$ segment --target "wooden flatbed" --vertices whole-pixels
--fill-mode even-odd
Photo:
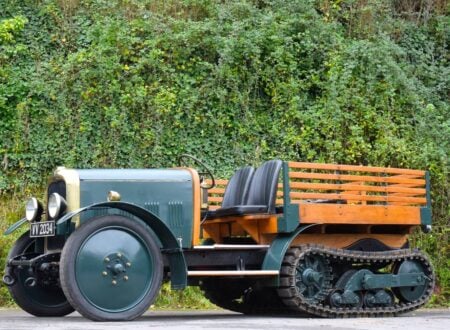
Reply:
[[[374,238],[390,246],[398,248],[405,244],[408,235],[414,227],[429,224],[431,210],[429,190],[429,178],[426,171],[396,168],[296,162],[283,162],[283,174],[280,175],[276,203],[278,211],[274,214],[260,214],[222,217],[204,221],[202,225],[204,237],[210,237],[217,243],[221,243],[228,237],[250,236],[259,244],[269,244],[276,235],[282,232],[280,224],[287,220],[285,209],[296,210],[299,224],[318,224],[298,237],[296,243],[320,242],[330,246],[342,248],[349,245],[362,238]],[[217,187],[208,191],[208,203],[210,209],[216,209],[220,207],[228,180],[216,180]]]

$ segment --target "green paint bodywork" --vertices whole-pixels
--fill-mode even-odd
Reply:
[[[272,243],[265,256],[262,267],[262,270],[280,270],[281,268],[282,261],[286,252],[294,239],[302,232],[309,228],[318,225],[316,224],[312,224],[310,225],[300,226],[294,231],[290,233],[286,233],[278,234]],[[275,286],[279,286],[279,276],[274,277],[270,284],[270,285]]]
[[[139,206],[130,203],[120,202],[105,202],[91,205],[72,212],[66,215],[57,221],[57,231],[59,234],[63,234],[62,230],[66,230],[70,219],[76,215],[98,209],[114,209],[124,211],[132,215],[137,217],[146,223],[152,230],[163,246],[162,252],[167,254],[169,260],[169,264],[171,272],[171,287],[174,289],[184,289],[187,285],[187,265],[180,245],[180,241],[172,232],[165,222],[155,215]]]
[[[425,207],[420,207],[421,224],[422,226],[431,225],[432,221],[432,217],[431,198],[431,192],[430,175],[428,171],[427,170],[425,175],[426,183],[426,192],[427,206]]]
[[[300,221],[299,216],[299,204],[291,204],[290,197],[289,172],[289,166],[287,162],[283,162],[282,168],[283,182],[283,216],[279,217],[277,223],[277,228],[279,233],[290,233],[294,231],[298,226]]]
[[[191,174],[187,170],[175,169],[131,169],[123,170],[106,169],[102,170],[77,170],[80,180],[80,208],[105,201],[109,191],[117,191],[121,197],[121,201],[131,203],[147,210],[163,221],[177,239],[182,242],[182,247],[187,248],[192,247],[193,225],[193,186]],[[84,213],[80,218],[81,223],[93,217],[105,213],[105,210],[96,209]]]
[[[394,274],[380,274],[366,275],[363,280],[362,288],[367,290],[370,289],[379,289],[389,287],[410,287],[418,285],[424,285],[428,279],[423,272],[418,273],[413,273],[393,275]]]
[[[26,218],[22,218],[22,219],[16,222],[9,227],[9,228],[2,234],[6,236],[12,233],[16,230],[23,225],[23,224],[28,222]]]
[[[351,277],[345,285],[344,290],[356,291],[380,289],[400,287],[407,287],[422,286],[429,280],[423,272],[417,272],[397,274],[375,274],[371,271],[367,269],[361,269],[351,276]]]

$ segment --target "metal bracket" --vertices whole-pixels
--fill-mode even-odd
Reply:
[[[50,262],[59,261],[60,257],[60,253],[43,254],[31,253],[17,256],[8,260],[7,265],[9,267],[33,267],[44,262]]]
[[[362,288],[367,290],[368,289],[379,289],[389,287],[405,287],[423,285],[429,280],[423,273],[406,273],[404,274],[400,274],[396,275],[390,274],[365,275],[362,284]]]
[[[430,280],[424,273],[420,272],[397,274],[375,274],[365,268],[355,273],[348,281],[345,286],[345,291],[353,291],[368,290],[401,287],[411,287],[423,285]]]

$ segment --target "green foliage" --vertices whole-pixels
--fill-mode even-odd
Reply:
[[[185,308],[192,309],[208,309],[217,308],[206,299],[201,291],[198,287],[189,287],[184,290],[172,291],[168,282],[163,285],[155,303],[151,308],[170,309],[177,309],[177,310]]]
[[[27,22],[26,18],[19,16],[18,16],[11,19],[7,19],[3,20],[0,24],[0,44],[5,44],[14,43],[14,34],[21,31],[24,27]]]
[[[419,247],[428,254],[432,256],[434,269],[436,269],[438,281],[435,293],[430,301],[430,305],[439,306],[450,306],[450,243],[450,228],[446,227],[439,227],[434,229],[431,234],[416,233],[413,237],[412,244]]]
[[[148,167],[173,166],[179,153],[192,153],[206,160],[219,176],[228,175],[235,167],[276,157],[283,159],[429,169],[431,173],[435,233],[427,238],[420,236],[417,242],[435,258],[444,299],[448,299],[448,277],[445,264],[438,252],[449,241],[443,229],[449,225],[450,213],[449,155],[450,131],[448,43],[450,35],[448,8],[444,0],[414,2],[401,0],[380,1],[370,0],[248,0],[244,1],[188,0],[40,0],[0,0],[0,168],[0,195],[23,196],[36,187],[45,185],[48,176],[57,165],[80,168],[99,167]]]

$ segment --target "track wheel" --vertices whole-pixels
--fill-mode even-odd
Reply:
[[[380,290],[373,291],[369,291],[364,294],[364,306],[369,308],[380,307],[384,307],[393,306],[393,305],[395,301],[395,297],[393,293],[389,290],[380,289]]]
[[[409,287],[401,287],[393,288],[395,295],[403,302],[412,302],[421,298],[426,292],[428,283],[425,279],[422,285],[413,286]],[[415,260],[407,260],[396,266],[396,274],[415,273],[425,273],[422,264]]]
[[[43,317],[51,317],[64,316],[73,312],[74,310],[67,300],[61,288],[54,286],[44,286],[38,281],[32,281],[28,272],[28,268],[24,268],[20,269],[16,268],[14,272],[16,279],[15,283],[8,288],[15,302],[25,311],[33,315]],[[36,239],[29,237],[29,232],[26,232],[18,239],[10,251],[7,260],[13,257],[20,255],[34,252]]]
[[[290,248],[287,252],[283,260],[283,264],[281,270],[280,287],[278,290],[278,294],[285,304],[290,307],[295,311],[304,312],[301,306],[303,302],[314,303],[318,303],[322,302],[329,292],[331,287],[331,281],[332,277],[329,262],[325,257],[318,254],[311,253],[304,255],[300,248]]]
[[[69,301],[78,312],[89,319],[97,321],[114,321],[135,319],[144,313],[155,299],[161,286],[163,271],[162,255],[149,229],[143,222],[116,215],[109,215],[92,219],[84,224],[71,235],[67,241],[62,252],[60,269],[61,285]]]
[[[336,283],[335,285],[335,289],[331,291],[328,300],[330,306],[337,308],[349,307],[354,308],[358,308],[362,307],[363,303],[363,294],[359,291],[352,292],[354,291],[345,290],[345,286],[349,281],[358,271],[354,269],[350,269],[343,273]]]

